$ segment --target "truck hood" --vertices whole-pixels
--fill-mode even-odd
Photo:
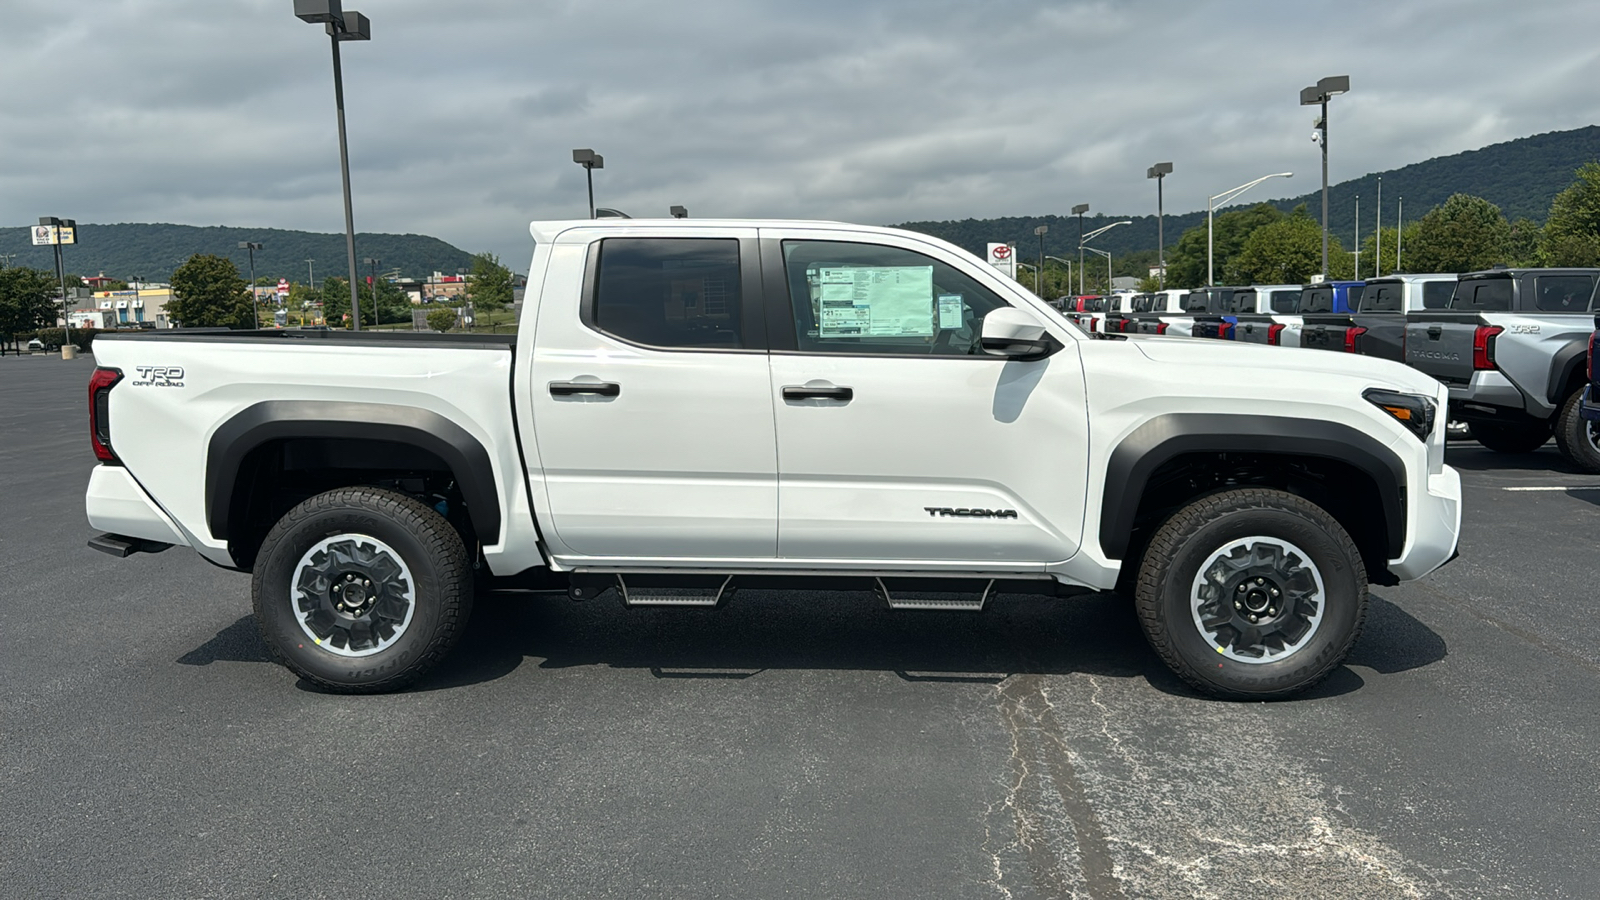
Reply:
[[[1296,374],[1369,380],[1375,386],[1434,396],[1441,390],[1441,384],[1432,377],[1397,362],[1326,350],[1280,347],[1242,342],[1146,335],[1128,335],[1127,339],[1141,354],[1155,362],[1197,368],[1220,366],[1236,369],[1259,369],[1266,379]]]

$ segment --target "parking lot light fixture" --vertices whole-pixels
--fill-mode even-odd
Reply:
[[[1046,255],[1045,259],[1051,259],[1063,263],[1067,268],[1067,276],[1066,281],[1067,289],[1070,293],[1072,281],[1073,262],[1068,258],[1063,258],[1051,255]]]
[[[1036,285],[1035,294],[1042,297],[1042,272],[1044,264],[1044,237],[1048,230],[1048,225],[1042,224],[1033,229],[1035,234],[1039,240],[1039,262],[1036,268]]]
[[[1079,267],[1079,293],[1083,294],[1083,241],[1085,240],[1083,226],[1083,216],[1089,209],[1089,203],[1075,205],[1072,209],[1072,214],[1078,217],[1079,246],[1080,250]]]
[[[1208,247],[1208,269],[1207,286],[1214,286],[1213,258],[1214,254],[1213,231],[1213,215],[1215,206],[1229,202],[1252,187],[1272,178],[1279,177],[1292,178],[1292,171],[1264,176],[1208,198],[1207,223]]]
[[[330,38],[335,90],[346,230],[347,256],[353,329],[360,331],[358,281],[344,103],[342,84],[342,73],[339,44],[344,41],[367,41],[371,39],[370,20],[357,11],[343,11],[341,0],[294,0],[294,15],[307,23],[322,24]]]
[[[1173,172],[1173,164],[1169,162],[1162,162],[1154,165],[1147,170],[1147,178],[1157,179],[1158,187],[1158,286],[1164,289],[1164,275],[1165,271],[1164,256],[1164,228],[1163,185],[1164,177]]]
[[[1085,250],[1107,256],[1108,263],[1108,270],[1107,293],[1110,289],[1110,256],[1108,252],[1085,246],[1086,242],[1116,227],[1132,224],[1131,220],[1123,220],[1106,225],[1083,236],[1079,243],[1080,257]],[[1083,272],[1080,264],[1080,293],[1082,293],[1082,284]]]
[[[586,173],[590,219],[596,218],[592,174],[593,170],[604,167],[603,156],[596,153],[591,149],[573,149],[572,154],[573,161],[583,167]]]
[[[688,218],[688,214],[686,208],[680,205],[674,205],[670,207],[669,212],[672,217],[676,219],[684,219]]]
[[[1350,90],[1349,76],[1332,76],[1321,79],[1316,85],[1303,88],[1300,93],[1300,105],[1305,106],[1320,106],[1320,116],[1315,120],[1312,140],[1320,144],[1322,168],[1322,275],[1325,282],[1328,276],[1329,218],[1328,165],[1328,102],[1331,97],[1346,93]]]
[[[262,243],[252,242],[238,242],[238,249],[246,249],[249,259],[250,285],[250,292],[255,328],[260,330],[259,303],[256,289],[257,285],[253,256],[254,252],[263,248]]]
[[[1106,294],[1110,294],[1112,287],[1112,254],[1108,251],[1103,250],[1091,247],[1085,247],[1089,252],[1101,255],[1107,259],[1107,271]]]

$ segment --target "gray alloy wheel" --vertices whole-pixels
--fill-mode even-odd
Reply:
[[[290,597],[300,629],[319,647],[336,655],[354,658],[370,656],[393,646],[405,633],[414,618],[416,596],[411,572],[399,554],[386,543],[369,535],[341,534],[321,540],[302,555],[292,576]]]
[[[1307,553],[1288,541],[1266,536],[1252,536],[1230,541],[1213,552],[1200,567],[1191,586],[1191,619],[1203,638],[1226,658],[1250,665],[1283,661],[1309,644],[1322,624],[1326,591],[1320,571]]]

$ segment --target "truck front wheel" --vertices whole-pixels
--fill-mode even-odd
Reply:
[[[1174,672],[1200,691],[1220,697],[1257,700],[1285,697],[1315,685],[1343,661],[1360,633],[1367,607],[1367,583],[1362,558],[1344,528],[1329,513],[1300,497],[1278,490],[1246,487],[1202,497],[1172,515],[1152,536],[1140,567],[1135,594],[1137,613],[1152,646]]]
[[[269,532],[257,558],[252,586],[255,617],[263,637],[276,660],[319,689],[342,693],[379,693],[403,688],[433,667],[455,643],[471,611],[472,579],[467,552],[458,533],[438,512],[417,500],[396,492],[373,488],[345,488],[314,496],[290,510]]]
[[[1556,441],[1561,452],[1573,464],[1590,473],[1600,473],[1600,423],[1582,418],[1580,409],[1583,393],[1581,389],[1571,393],[1563,404],[1558,414],[1555,432]]]

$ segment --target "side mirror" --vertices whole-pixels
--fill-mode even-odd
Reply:
[[[984,351],[992,355],[1016,359],[1038,359],[1052,354],[1059,346],[1046,329],[1031,313],[1014,307],[1003,307],[989,312],[983,319],[980,342]]]

